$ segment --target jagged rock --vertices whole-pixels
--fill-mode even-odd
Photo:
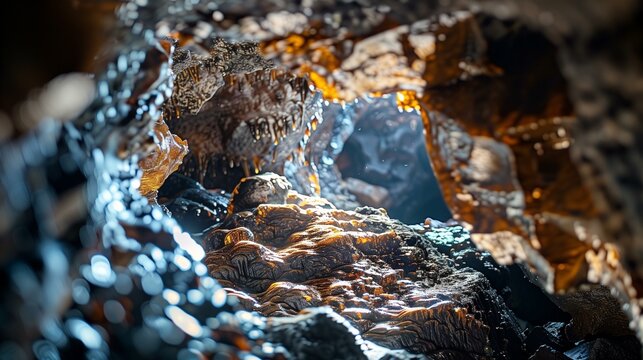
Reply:
[[[170,175],[159,189],[157,195],[159,202],[166,202],[180,195],[182,191],[189,190],[205,190],[205,188],[199,183],[193,179],[179,173],[174,173]]]
[[[612,339],[600,339],[584,342],[564,353],[569,359],[576,360],[619,359],[625,359],[632,360],[640,358],[635,354],[640,353],[640,343],[632,336],[629,337],[627,337]]]
[[[225,85],[225,77],[236,74],[241,74],[270,69],[273,65],[258,53],[257,44],[252,42],[230,43],[218,37],[210,43],[203,44],[207,49],[195,45],[184,48],[180,47],[174,52],[172,70],[175,75],[175,90],[171,98],[165,105],[164,111],[167,120],[197,114],[205,103],[210,100],[219,89]]]
[[[542,289],[535,284],[524,274],[529,272],[516,265],[504,266],[497,264],[489,253],[476,247],[471,240],[469,232],[457,224],[448,225],[435,220],[430,220],[424,227],[416,229],[424,235],[415,245],[422,247],[427,244],[452,259],[458,268],[470,268],[484,274],[494,288],[503,298],[517,316],[533,324],[541,325],[549,321],[569,322],[569,315],[564,312],[543,293]]]
[[[321,308],[308,310],[297,316],[285,318],[273,318],[268,322],[269,339],[274,342],[283,344],[291,350],[290,355],[297,359],[367,359],[361,347],[363,342],[357,330],[348,324],[345,319],[328,309]]]
[[[168,121],[171,130],[189,142],[191,152],[179,171],[200,181],[207,188],[222,188],[230,192],[242,176],[235,175],[241,173],[247,176],[252,172],[272,170],[282,174],[284,165],[288,158],[296,160],[303,164],[303,150],[310,135],[312,123],[321,121],[321,97],[310,89],[307,79],[297,77],[290,73],[276,70],[261,70],[250,73],[231,75],[225,78],[225,83],[196,115],[186,115],[179,119]]]
[[[343,318],[328,308],[311,308],[303,310],[299,315],[284,318],[274,317],[267,322],[267,339],[273,342],[282,344],[290,350],[289,355],[296,359],[369,359],[373,360],[386,359],[425,359],[425,356],[412,354],[401,350],[390,350],[374,344],[368,341],[363,340],[358,331]]]
[[[633,325],[640,329],[640,309],[636,293],[639,281],[624,270],[636,271],[641,252],[635,239],[641,228],[637,210],[642,202],[629,189],[641,189],[640,175],[632,170],[641,154],[633,145],[640,111],[633,107],[639,92],[627,76],[640,79],[640,66],[635,54],[641,43],[637,18],[643,7],[630,0],[608,5],[578,4],[579,14],[557,4],[543,4],[527,0],[489,0],[480,3],[483,13],[451,12],[430,17],[432,3],[422,6],[409,3],[374,7],[365,26],[344,22],[355,14],[350,8],[334,2],[310,8],[283,0],[272,7],[238,11],[249,16],[248,22],[234,31],[259,41],[265,54],[278,65],[308,75],[327,99],[351,100],[367,93],[379,94],[401,90],[408,91],[399,104],[405,108],[423,110],[429,155],[446,201],[456,218],[472,226],[474,241],[502,263],[523,262],[535,273],[534,277],[550,292],[567,290],[588,282],[608,285],[625,308]],[[302,21],[291,27],[270,26],[288,20],[300,11],[307,14],[314,9],[311,19],[329,19],[311,24],[311,33],[302,30]],[[467,8],[468,1],[440,2],[441,7]],[[627,57],[627,66],[618,66],[621,51]],[[414,14],[400,18],[397,11],[405,13],[410,8]],[[613,172],[607,164],[619,164]],[[358,41],[348,34],[360,34]]]
[[[194,180],[178,173],[173,173],[158,191],[158,204],[173,218],[178,222],[181,227],[196,238],[209,228],[219,224],[225,217],[228,211],[229,199],[229,194],[222,191],[214,191],[207,190],[200,184]]]
[[[570,348],[572,344],[565,336],[564,331],[565,323],[559,322],[548,323],[543,326],[537,326],[530,330],[526,335],[526,339],[525,343],[527,348],[528,353],[533,353],[535,356],[538,352],[545,351],[540,349],[540,347],[545,346],[554,350],[554,349],[559,351],[565,349]]]
[[[141,184],[139,190],[141,194],[151,198],[155,197],[156,192],[170,175],[178,169],[188,151],[187,143],[175,135],[170,132],[168,127],[164,121],[159,121],[154,128],[154,144],[156,145],[144,158],[139,161],[139,166],[143,171],[141,178]]]
[[[162,204],[168,211],[171,216],[187,231],[193,234],[202,232],[206,229],[220,223],[225,217],[227,213],[228,198],[223,195],[212,193],[206,190],[188,189],[181,193],[180,196],[167,203]]]
[[[405,349],[411,352],[447,356],[467,355],[480,357],[517,355],[522,353],[520,332],[514,316],[483,275],[470,269],[456,269],[453,263],[428,243],[420,247],[412,246],[422,237],[412,229],[372,208],[359,208],[354,211],[337,210],[327,202],[294,193],[287,196],[282,187],[272,186],[273,175],[247,178],[239,186],[250,183],[255,187],[272,191],[272,196],[261,195],[269,202],[260,203],[247,199],[253,192],[235,190],[230,206],[233,210],[219,228],[213,230],[203,238],[208,252],[205,260],[212,275],[225,286],[247,293],[242,296],[250,308],[268,316],[294,315],[306,308],[324,305],[330,306],[351,321],[365,339],[392,349]],[[254,209],[243,205],[237,212],[237,203],[255,203]]]

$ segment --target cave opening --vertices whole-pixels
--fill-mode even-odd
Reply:
[[[349,192],[355,196],[360,203],[378,208],[385,208],[391,217],[409,224],[422,223],[427,217],[443,221],[448,220],[451,216],[443,198],[431,166],[426,149],[422,119],[416,110],[405,110],[398,107],[395,93],[376,98],[363,98],[353,106],[357,107],[353,116],[354,130],[345,143],[336,161],[337,165]]]

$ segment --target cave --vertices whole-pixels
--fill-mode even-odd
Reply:
[[[398,107],[396,99],[399,95],[392,94],[364,101],[365,105],[360,103],[353,105],[359,108],[353,116],[353,131],[346,140],[336,160],[338,168],[349,192],[355,196],[358,203],[377,208],[385,208],[391,217],[410,224],[423,222],[427,218],[443,221],[450,219],[451,215],[443,199],[429,160],[424,140],[422,120],[416,110],[405,110]]]
[[[642,358],[643,224],[643,146],[643,112],[642,3],[626,0],[607,2],[516,0],[399,1],[395,0],[157,0],[45,0],[36,6],[12,1],[0,15],[6,37],[2,56],[0,96],[0,359],[638,359]]]

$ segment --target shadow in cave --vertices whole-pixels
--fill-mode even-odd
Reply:
[[[386,208],[391,217],[407,223],[421,223],[428,217],[443,221],[447,220],[452,216],[445,203],[429,161],[425,145],[422,120],[417,111],[408,112],[399,109],[394,96],[389,96],[362,101],[354,117],[354,131],[347,140],[336,162],[349,191],[354,194],[359,202],[369,206]]]

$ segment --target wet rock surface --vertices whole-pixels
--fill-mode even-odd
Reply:
[[[157,202],[165,212],[173,218],[187,231],[192,234],[196,234],[201,232],[208,228],[218,224],[224,219],[227,214],[230,194],[220,190],[207,190],[199,183],[193,179],[176,172],[169,176],[163,185],[158,191],[157,198]]]
[[[271,169],[283,173],[284,162],[289,158],[302,160],[297,150],[302,151],[310,134],[311,122],[321,122],[320,96],[311,91],[307,79],[297,77],[290,73],[274,70],[265,70],[227,77],[225,86],[220,89],[211,100],[205,103],[197,115],[183,117],[170,122],[171,129],[191,143],[191,156],[186,160],[181,172],[191,176],[210,188],[218,187],[230,191],[242,177],[235,177],[235,172],[245,175]]]
[[[329,203],[291,192],[287,195],[288,186],[274,187],[275,175],[262,175],[244,180],[254,187],[272,191],[271,196],[261,195],[267,201],[256,203],[255,207],[241,206],[238,212],[232,211],[221,225],[202,237],[207,253],[205,260],[212,276],[239,298],[246,308],[268,316],[295,315],[304,309],[320,306],[330,306],[352,323],[365,339],[388,348],[447,357],[522,357],[535,353],[540,345],[546,344],[560,351],[571,349],[579,339],[595,336],[617,336],[623,339],[633,339],[623,315],[620,323],[614,321],[616,314],[595,316],[585,302],[574,295],[564,297],[568,307],[579,309],[570,315],[528,278],[519,266],[499,266],[488,253],[476,249],[467,231],[454,224],[448,225],[434,220],[423,226],[408,226],[391,219],[379,209],[359,208],[354,211],[337,210]],[[235,191],[229,208],[235,208],[235,202],[248,203],[244,198],[254,192]],[[606,298],[599,306],[606,311],[619,309],[614,300]],[[611,319],[609,328],[600,324],[601,319]],[[594,289],[592,298],[596,306],[599,292]],[[463,338],[444,336],[463,332]],[[580,337],[578,329],[586,329]]]
[[[139,162],[139,166],[143,171],[141,178],[141,185],[139,189],[142,195],[148,196],[150,199],[154,199],[157,191],[164,183],[169,176],[178,169],[188,151],[187,142],[183,140],[176,135],[171,133],[166,123],[162,121],[156,124],[154,128],[154,142],[158,148],[151,150],[149,154]]]
[[[575,18],[565,8],[552,5],[528,6],[529,2],[488,1],[482,6],[483,12],[454,11],[432,17],[418,8],[413,14],[426,14],[423,20],[409,16],[400,24],[392,4],[370,18],[369,26],[353,26],[355,37],[330,32],[322,24],[310,33],[294,28],[284,34],[266,26],[268,17],[254,12],[248,22],[258,25],[231,29],[261,41],[263,52],[277,64],[307,75],[328,99],[352,100],[362,94],[401,91],[406,95],[398,100],[400,107],[419,110],[423,116],[430,158],[445,199],[455,217],[472,228],[475,245],[487,249],[502,264],[517,262],[527,264],[540,284],[551,292],[582,288],[589,282],[609,287],[625,310],[634,328],[639,329],[640,315],[637,292],[639,287],[635,267],[637,251],[620,252],[635,247],[635,240],[619,248],[620,239],[630,239],[640,220],[629,215],[636,205],[634,201],[627,202],[627,211],[618,210],[626,203],[616,189],[620,180],[594,181],[597,173],[611,173],[603,160],[609,146],[623,143],[628,136],[599,145],[574,146],[577,137],[585,140],[586,129],[578,106],[597,103],[580,110],[598,109],[598,104],[612,104],[613,97],[599,99],[597,91],[609,82],[603,78],[606,73],[618,74],[608,54],[626,46],[613,46],[602,37],[619,33],[636,48],[641,41],[633,18],[641,6],[627,1],[605,7],[604,13],[590,6]],[[338,27],[351,11],[339,5],[335,11],[322,7],[319,12],[335,14]],[[589,81],[573,76],[597,65],[599,78]],[[608,117],[602,117],[613,131],[613,140],[626,127]],[[591,48],[600,44],[596,64],[590,64],[573,55],[583,53],[593,60]],[[617,99],[633,98],[635,92],[625,94],[617,90]],[[622,179],[632,179],[628,184],[639,184],[631,175],[623,175]],[[630,74],[638,74],[638,67],[633,60]],[[628,230],[614,230],[626,222]],[[633,168],[628,165],[622,165],[621,173]],[[628,107],[615,100],[615,108]],[[542,24],[549,21],[558,25],[551,27]],[[577,93],[594,94],[583,98]]]
[[[245,179],[235,191],[229,208],[234,209],[219,228],[206,235],[203,241],[208,252],[205,259],[211,274],[223,285],[247,293],[241,296],[249,308],[268,316],[293,315],[308,307],[330,306],[354,324],[365,339],[388,348],[439,356],[466,356],[470,357],[517,356],[522,353],[520,329],[515,318],[483,275],[467,269],[457,270],[451,260],[441,254],[427,241],[420,247],[412,246],[422,240],[422,235],[374,208],[359,208],[354,211],[338,210],[328,203],[294,193],[290,194],[273,186],[274,175],[261,175]],[[244,184],[254,182],[256,188],[273,190],[271,196],[251,208],[236,203],[247,204],[253,192],[243,191]]]

